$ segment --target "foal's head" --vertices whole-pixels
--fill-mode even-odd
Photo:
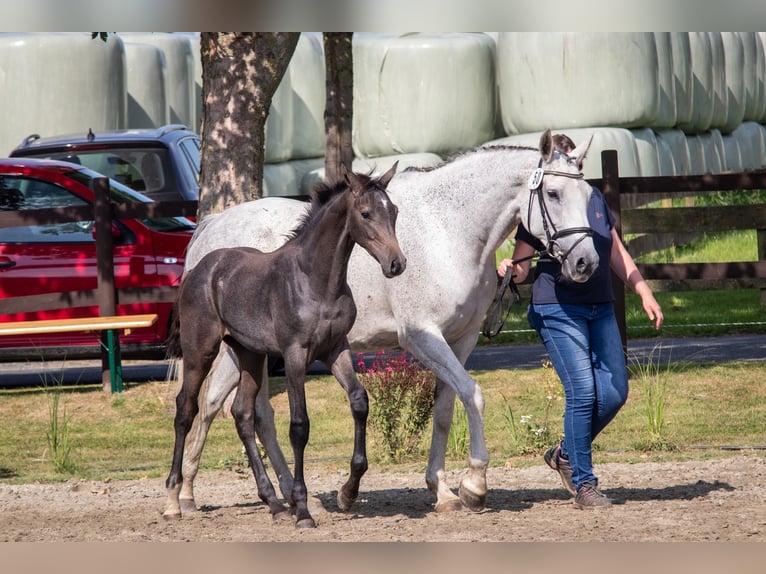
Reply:
[[[398,162],[379,178],[373,178],[367,175],[352,172],[342,168],[343,179],[348,189],[346,200],[348,209],[347,224],[352,239],[361,246],[380,263],[384,275],[389,278],[401,274],[406,266],[406,258],[400,248],[395,231],[398,208],[390,199],[386,191],[387,186],[394,175]]]

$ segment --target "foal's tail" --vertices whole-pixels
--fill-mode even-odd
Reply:
[[[182,357],[182,350],[180,342],[180,321],[177,303],[172,308],[167,340],[166,341],[166,359],[178,359]]]

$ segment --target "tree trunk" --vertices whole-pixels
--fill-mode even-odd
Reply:
[[[207,214],[220,212],[232,205],[261,197],[262,187],[266,121],[273,96],[286,70],[299,38],[299,33],[228,33],[210,32],[201,34],[202,91],[203,107],[201,134],[201,158],[200,193],[198,215],[200,220]]]
[[[323,33],[324,42],[326,73],[326,97],[325,120],[326,139],[325,162],[325,179],[330,182],[334,182],[340,177],[342,164],[350,171],[353,159],[352,138],[353,98],[353,78],[352,33]]]

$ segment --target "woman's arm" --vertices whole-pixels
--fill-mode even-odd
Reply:
[[[643,307],[650,320],[654,321],[655,329],[659,329],[664,320],[661,308],[657,302],[648,284],[641,275],[633,259],[624,246],[616,231],[612,229],[612,237],[613,241],[610,256],[610,266],[613,272],[632,290],[641,298]]]
[[[524,281],[529,273],[531,262],[531,257],[535,252],[533,247],[520,239],[516,239],[514,250],[512,255],[512,259],[505,258],[499,263],[497,271],[500,276],[504,277],[509,269],[511,269],[512,277],[514,277],[516,283],[520,283]],[[514,259],[517,261],[521,259],[526,259],[518,263],[513,263]]]

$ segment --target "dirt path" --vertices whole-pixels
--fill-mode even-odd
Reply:
[[[522,469],[491,469],[488,478],[491,489],[484,513],[435,514],[431,509],[432,499],[425,488],[423,474],[382,474],[371,471],[363,478],[361,496],[349,514],[337,511],[335,493],[344,479],[344,473],[320,473],[307,469],[308,488],[315,494],[313,513],[319,528],[299,531],[291,523],[273,524],[265,506],[257,499],[253,478],[228,471],[202,473],[197,482],[197,501],[202,511],[177,521],[166,522],[161,515],[164,504],[163,479],[110,482],[72,482],[56,485],[0,485],[1,541],[412,541],[766,541],[766,457],[758,453],[745,453],[732,457],[699,462],[668,463],[604,464],[596,468],[605,492],[619,503],[608,510],[577,511],[559,484],[557,476],[543,465]],[[457,485],[460,472],[452,475],[450,484]]]

